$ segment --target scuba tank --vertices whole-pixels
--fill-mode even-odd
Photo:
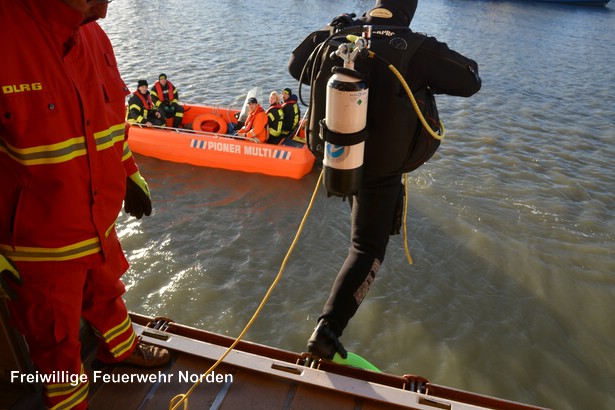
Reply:
[[[335,142],[329,136],[331,132],[322,126],[331,127],[333,112],[341,112],[335,101],[333,109],[328,96],[343,92],[340,83],[369,83],[369,100],[378,102],[378,107],[369,107],[367,123],[371,131],[378,130],[378,135],[371,134],[372,141],[366,143],[363,171],[376,175],[385,175],[398,172],[409,172],[419,167],[437,151],[441,138],[433,138],[420,122],[408,93],[413,91],[405,88],[400,73],[407,73],[412,59],[427,37],[408,28],[383,26],[375,28],[370,26],[349,26],[335,32],[319,31],[308,37],[301,46],[312,52],[308,58],[297,62],[291,73],[310,86],[309,120],[306,127],[307,145],[313,154],[324,161],[326,138],[328,142],[340,146],[350,146],[357,142]],[[432,123],[430,128],[437,131],[439,120],[434,98],[430,90],[423,87],[413,93],[422,115]],[[357,34],[367,41],[367,48],[358,54],[367,58],[354,59],[353,71],[341,71],[339,60],[330,56],[343,57],[354,44],[346,44],[356,42]],[[347,176],[348,172],[337,172],[340,166],[328,161],[327,166],[329,195],[343,195],[355,190],[336,188],[335,183],[340,174]],[[333,73],[337,74],[335,88],[329,82]],[[308,55],[306,50],[295,50],[296,55]],[[398,71],[387,73],[387,68],[395,67]],[[388,121],[383,119],[383,114],[396,120]],[[352,130],[361,128],[356,124]],[[338,154],[329,149],[329,154]],[[344,61],[344,67],[351,66]],[[348,132],[335,130],[340,134]],[[337,185],[348,185],[344,182]]]
[[[368,87],[361,74],[354,70],[354,60],[366,47],[366,40],[358,37],[354,44],[341,44],[334,54],[344,59],[344,67],[336,67],[332,69],[333,74],[327,84],[325,118],[321,122],[321,138],[325,141],[323,165],[324,183],[328,196],[338,196],[343,197],[356,194],[360,188],[362,176],[365,141],[368,135],[367,128]]]

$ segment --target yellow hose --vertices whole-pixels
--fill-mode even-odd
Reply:
[[[429,125],[425,119],[420,109],[412,92],[404,78],[395,67],[391,63],[387,63],[388,67],[398,79],[404,88],[422,125],[434,139],[441,141],[445,136],[445,129],[441,120],[440,123],[441,134],[436,133]],[[370,56],[375,56],[375,53],[369,50]]]

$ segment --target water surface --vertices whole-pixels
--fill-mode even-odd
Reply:
[[[385,262],[370,293],[342,337],[345,346],[393,374],[415,373],[434,383],[557,409],[615,409],[615,323],[614,186],[615,72],[615,13],[612,8],[581,7],[526,1],[432,0],[420,3],[412,27],[436,37],[479,62],[484,89],[470,99],[439,97],[438,104],[449,135],[432,161],[409,176],[408,241],[414,265],[407,264],[401,235],[392,238]],[[155,215],[140,221],[120,215],[119,232],[132,267],[125,277],[128,290],[125,297],[130,310],[146,314],[168,316],[179,322],[234,336],[242,330],[272,282],[293,239],[316,184],[319,168],[300,181],[168,163],[145,157],[136,158],[153,191]],[[133,91],[140,77],[152,82],[164,71],[187,103],[227,104],[255,85],[266,91],[298,86],[285,69],[290,53],[309,31],[321,26],[341,12],[363,12],[373,1],[283,0],[277,2],[208,0],[203,2],[126,0],[112,2],[104,25],[115,46],[121,72]],[[348,248],[348,204],[320,193],[280,283],[246,339],[294,351],[302,351]]]

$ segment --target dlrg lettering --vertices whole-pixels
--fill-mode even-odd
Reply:
[[[9,94],[22,92],[37,91],[42,90],[42,84],[37,82],[29,84],[24,84],[6,85],[2,86],[2,90],[3,94]]]

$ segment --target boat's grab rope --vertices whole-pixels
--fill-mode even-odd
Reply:
[[[200,136],[241,140],[258,143],[261,142],[257,139],[243,136],[240,135],[224,134],[214,132],[194,130],[190,129],[173,127],[167,126],[162,126],[154,125],[148,126],[141,124],[132,123],[131,126],[136,127],[143,128],[147,129],[148,128],[158,129],[166,131],[171,131],[182,134],[190,134]]]

